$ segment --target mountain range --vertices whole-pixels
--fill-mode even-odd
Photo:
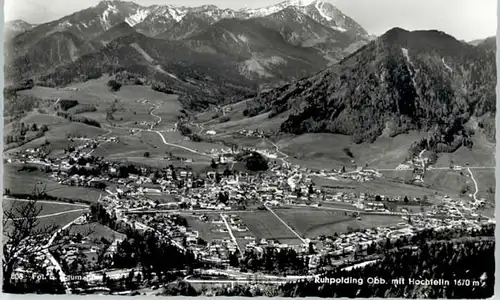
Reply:
[[[424,130],[430,135],[421,141],[421,145],[441,151],[452,151],[458,147],[470,144],[470,123],[476,124],[494,141],[495,89],[496,75],[495,62],[496,38],[466,43],[437,30],[411,32],[397,27],[375,39],[358,24],[329,2],[292,0],[259,9],[230,10],[208,5],[197,7],[178,7],[166,5],[141,6],[132,2],[102,1],[97,5],[51,22],[34,26],[19,21],[7,27],[24,28],[6,42],[6,79],[14,82],[32,78],[39,85],[58,86],[99,77],[103,74],[124,72],[149,84],[159,80],[167,90],[181,94],[181,102],[189,109],[204,109],[210,104],[223,104],[254,96],[259,87],[268,90],[259,94],[248,106],[249,116],[269,112],[269,118],[284,114],[287,120],[281,124],[280,131],[289,133],[326,132],[352,135],[356,142],[372,141],[381,136],[393,136],[412,130]]]
[[[8,22],[4,23],[4,35],[6,39],[10,39],[14,37],[35,27],[36,26],[35,24],[31,24],[23,20],[15,20]]]
[[[381,136],[393,136],[412,130],[426,131],[430,134],[420,142],[425,148],[449,153],[463,145],[468,145],[472,134],[466,125],[475,120],[490,139],[494,140],[495,131],[494,120],[496,109],[495,91],[496,79],[495,56],[495,39],[487,39],[477,46],[461,42],[441,31],[409,31],[399,28],[394,28],[336,64],[314,75],[263,93],[254,101],[249,109],[251,115],[270,112],[269,117],[286,114],[287,118],[281,125],[280,131],[297,134],[309,132],[326,132],[353,135],[355,142],[371,142]]]
[[[114,1],[102,1],[97,5],[51,22],[32,27],[19,21],[11,24],[11,28],[16,24],[23,29],[13,38],[7,41],[7,61],[22,57],[30,57],[29,52],[43,44],[45,51],[56,53],[61,50],[60,44],[63,43],[61,59],[54,61],[49,60],[42,64],[52,66],[66,62],[65,57],[73,57],[72,61],[84,54],[99,50],[91,41],[119,24],[126,23],[136,32],[152,38],[172,40],[192,39],[196,36],[204,36],[225,26],[230,26],[223,29],[228,33],[223,37],[242,35],[240,24],[248,24],[259,18],[260,28],[251,31],[255,32],[258,30],[277,31],[287,43],[303,48],[303,52],[314,52],[310,49],[320,51],[316,54],[320,60],[336,61],[368,41],[369,36],[361,26],[329,3],[318,1],[287,1],[261,9],[241,10],[221,9],[210,4],[198,7],[177,7],[166,5],[141,6],[132,2]],[[273,49],[273,43],[269,40],[261,41],[251,41]],[[53,35],[60,37],[63,31],[70,40],[61,41]],[[308,29],[296,34],[292,30],[302,26]],[[258,70],[252,73],[266,77],[270,77],[265,72]],[[79,49],[80,44],[92,44],[84,47],[85,51]],[[232,32],[231,24],[235,24],[238,32]],[[219,24],[217,23],[231,19],[235,21]],[[28,72],[30,76],[38,72]],[[265,56],[264,60],[273,59]],[[72,53],[68,55],[68,48]],[[26,67],[22,71],[25,75]],[[263,37],[265,33],[257,36]],[[112,34],[107,35],[112,38]]]

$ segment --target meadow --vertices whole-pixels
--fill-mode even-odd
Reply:
[[[238,215],[246,226],[247,226],[252,234],[259,240],[263,238],[268,239],[277,240],[282,243],[293,244],[300,244],[301,242],[294,233],[293,233],[280,221],[269,211],[255,211],[253,212],[248,212],[238,213]]]
[[[275,213],[300,235],[304,238],[314,238],[317,236],[311,236],[310,232],[319,227],[341,223],[350,221],[356,218],[348,215],[341,211],[329,211],[317,209],[299,208],[301,209],[291,208],[281,208],[279,209],[274,209]]]
[[[45,192],[49,195],[54,197],[72,199],[76,201],[81,200],[93,202],[97,201],[101,193],[99,190],[90,188],[62,185],[48,178],[47,173],[43,173],[39,171],[27,172],[29,171],[18,171],[18,166],[8,165],[4,165],[4,188],[9,189],[12,194],[32,194],[35,186],[38,182],[38,188],[41,189],[46,186]]]
[[[347,181],[337,181],[321,177],[313,176],[312,181],[319,187],[324,186],[335,187],[335,189],[339,191],[376,194],[390,196],[398,196],[419,197],[421,198],[426,195],[429,196],[444,195],[448,193],[435,190],[421,186],[406,184],[403,183],[398,180],[387,178],[378,178],[367,182]]]
[[[225,232],[218,231],[222,228],[226,228],[224,224],[214,224],[207,222],[202,222],[198,217],[194,216],[182,216],[186,218],[189,227],[193,230],[198,231],[200,237],[208,243],[215,239],[230,239],[229,233]]]
[[[37,203],[37,207],[42,209],[41,210],[38,220],[39,224],[38,224],[37,228],[41,228],[49,226],[54,226],[61,227],[67,224],[82,215],[87,208],[79,206],[70,205],[62,203],[43,202]],[[22,206],[24,201],[10,200],[4,198],[2,202],[2,207],[4,211],[10,211],[11,208],[14,208],[13,212],[16,213],[16,208]],[[3,231],[9,231],[10,226],[10,222],[7,222],[7,224]]]
[[[102,225],[98,223],[90,223],[86,224],[78,225],[75,224],[69,227],[70,234],[75,234],[79,233],[84,236],[88,236],[91,240],[104,238],[112,243],[115,239],[121,239],[125,238],[125,235],[117,232],[113,230],[106,226]]]

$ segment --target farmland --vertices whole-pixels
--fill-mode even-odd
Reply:
[[[39,218],[51,217],[49,216],[58,213],[84,209],[87,207],[83,205],[76,205],[67,203],[47,202],[40,201],[36,205],[37,209],[41,209]],[[8,198],[4,198],[2,202],[3,202],[2,206],[4,210],[10,210],[12,207],[14,210],[14,212],[25,204],[26,201],[22,201]]]
[[[42,201],[37,203],[37,207],[41,209],[38,220],[39,222],[39,228],[55,225],[59,226],[63,226],[72,221],[81,215],[87,208],[81,205],[73,205],[64,203],[50,202],[46,202]],[[25,201],[11,200],[4,198],[2,206],[4,211],[9,211],[13,206],[14,208],[13,212],[16,213],[16,207],[21,207]],[[8,230],[8,224],[6,230]]]
[[[34,188],[37,183],[42,187],[46,185],[46,189],[45,192],[49,195],[54,197],[72,199],[76,201],[81,200],[95,202],[99,197],[101,193],[99,190],[95,189],[82,187],[62,185],[48,178],[46,173],[38,171],[28,172],[30,171],[18,171],[18,167],[10,165],[4,165],[4,188],[10,190],[11,194],[32,194]]]
[[[258,239],[263,239],[261,238],[276,240],[280,241],[281,243],[294,244],[299,244],[302,242],[294,234],[269,211],[256,211],[254,212],[246,212],[238,214],[242,221],[249,229],[252,234]]]
[[[84,236],[88,237],[93,240],[94,239],[99,239],[103,238],[111,242],[118,238],[122,239],[126,236],[113,230],[106,226],[102,225],[98,223],[90,223],[83,225],[73,225],[69,228],[70,234],[75,234],[79,233]]]
[[[190,228],[199,232],[200,237],[205,241],[210,242],[215,239],[229,239],[229,233],[219,231],[223,228],[227,228],[222,224],[215,224],[201,221],[198,217],[194,216],[184,216],[188,222]]]
[[[425,195],[429,196],[440,195],[444,195],[447,193],[440,191],[438,191],[420,186],[415,185],[405,184],[397,180],[393,180],[386,178],[381,178],[366,182],[346,181],[336,181],[321,177],[314,176],[312,177],[313,181],[318,187],[325,186],[335,187],[339,191],[377,194],[389,196],[398,196],[419,197],[421,198]]]
[[[487,198],[490,202],[494,203],[495,199],[495,191],[496,183],[495,174],[495,170],[489,169],[471,169],[475,179],[478,184],[479,191],[477,196],[481,198]],[[473,182],[471,191],[475,191]]]
[[[363,215],[361,220],[358,220],[354,217],[341,211],[326,211],[319,209],[288,209],[276,209],[274,210],[286,223],[300,234],[304,238],[314,239],[321,235],[331,236],[336,232],[340,234],[352,230],[370,228],[393,225],[403,220],[401,218],[393,216],[367,215]]]

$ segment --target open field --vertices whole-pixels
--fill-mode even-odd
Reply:
[[[62,185],[58,184],[58,183],[47,178],[47,174],[38,171],[30,172],[25,171],[19,172],[15,166],[9,165],[4,165],[4,188],[9,189],[12,194],[31,194],[37,182],[40,182],[39,189],[47,184],[46,189],[46,193],[51,196],[63,198],[68,198],[76,200],[97,201],[101,192],[96,189],[81,187]]]
[[[490,202],[494,203],[495,201],[496,180],[495,175],[495,169],[471,169],[471,170],[478,185],[479,192],[477,193],[478,198],[487,198]],[[475,190],[474,184],[472,183],[471,191],[474,192]],[[469,171],[463,171],[468,172]]]
[[[230,117],[231,117],[231,120],[237,120],[243,118],[243,111],[246,107],[246,103],[253,100],[253,98],[249,99],[248,99],[240,101],[239,102],[227,105],[225,107],[230,109],[230,111],[224,114]],[[196,115],[196,122],[199,123],[204,123],[209,121],[213,119],[213,116],[218,115],[222,116],[223,114],[222,112],[215,112],[215,110],[207,110],[209,111],[202,112]]]
[[[335,187],[339,191],[348,191],[360,193],[369,193],[390,196],[395,196],[422,197],[425,195],[431,196],[438,195],[445,195],[446,193],[442,191],[438,191],[423,187],[414,185],[410,185],[402,183],[389,179],[381,178],[366,182],[346,181],[336,181],[320,177],[313,176],[312,180],[318,187],[325,186]]]
[[[220,232],[220,229],[225,228],[224,224],[215,224],[208,222],[202,222],[198,217],[194,216],[183,216],[187,219],[189,227],[199,232],[199,236],[208,243],[215,239],[230,239],[229,233],[225,232]]]
[[[404,220],[396,216],[365,215],[361,216],[361,220],[353,219],[346,221],[337,222],[333,222],[329,224],[319,224],[316,226],[310,226],[306,234],[309,237],[317,237],[321,235],[332,236],[336,232],[340,234],[347,232],[351,229],[353,230],[364,229],[379,227],[384,227],[394,225],[398,223],[403,222]]]
[[[95,137],[101,134],[106,133],[105,129],[87,125],[82,123],[74,122],[70,122],[64,118],[53,115],[46,114],[42,114],[35,112],[31,112],[19,121],[29,125],[36,123],[39,128],[44,124],[47,125],[49,130],[41,137],[26,143],[20,147],[9,149],[7,153],[23,150],[29,148],[39,148],[44,142],[49,142],[48,149],[55,150],[59,150],[68,146],[68,136]],[[5,124],[4,133],[9,134],[12,130],[13,123]]]
[[[393,216],[363,215],[359,221],[354,217],[347,215],[343,212],[325,211],[320,208],[312,208],[310,209],[275,209],[275,212],[292,228],[305,238],[316,238],[321,235],[331,236],[336,232],[340,234],[348,231],[351,229],[357,229],[374,228],[380,226],[385,226],[395,224],[402,221],[401,217]]]
[[[210,129],[222,134],[223,133],[228,133],[237,132],[243,129],[250,130],[254,130],[259,129],[265,131],[271,130],[275,131],[280,128],[278,127],[287,119],[283,116],[279,116],[269,119],[267,113],[247,118],[236,117],[227,122],[222,123],[221,124],[219,120],[215,120],[205,125],[205,129]],[[230,117],[230,114],[227,115]]]
[[[465,167],[467,165],[481,167],[479,166],[493,167],[496,165],[495,160],[495,144],[487,141],[481,133],[476,133],[472,138],[473,144],[474,142],[472,149],[470,149],[463,147],[452,153],[440,153],[436,163],[436,167],[449,167],[451,164]]]
[[[135,122],[148,121],[154,121],[158,119],[150,114],[150,109],[156,104],[161,104],[160,108],[153,113],[163,119],[159,126],[169,128],[176,122],[182,108],[177,95],[170,95],[154,91],[149,86],[131,85],[123,86],[118,92],[112,92],[107,88],[107,83],[110,78],[108,75],[103,77],[85,82],[75,84],[63,89],[40,87],[35,87],[30,90],[23,91],[20,93],[44,99],[51,99],[55,102],[58,98],[72,100],[76,100],[81,104],[91,104],[98,108],[96,112],[81,113],[81,115],[89,117],[101,122],[106,121],[106,111],[117,98],[118,102],[118,110],[114,115],[116,123],[122,125],[126,124],[130,125]]]
[[[63,203],[64,202],[58,203],[52,203],[54,202],[48,203],[38,202],[36,205],[38,209],[42,208],[41,209],[39,217],[41,219],[47,217],[48,219],[51,215],[63,212],[72,211],[80,209],[85,209],[85,207],[81,206],[72,205]],[[24,201],[20,201],[13,199],[3,198],[2,203],[2,207],[4,211],[10,211],[13,207],[13,213],[17,213],[16,209],[19,209],[28,202]]]
[[[373,143],[368,143],[354,144],[351,137],[342,135],[341,134],[305,134],[294,137],[283,138],[276,143],[284,153],[288,154],[292,163],[294,158],[300,163],[310,164],[313,168],[324,169],[338,168],[344,166],[349,167],[354,159],[356,165],[364,166],[367,165],[371,168],[394,168],[404,161],[408,154],[408,149],[411,144],[420,137],[420,133],[414,133],[399,135],[393,138],[386,138],[382,137],[378,139]],[[349,148],[353,155],[353,159],[345,153],[344,148]]]
[[[443,191],[452,195],[459,195],[461,188],[472,183],[472,182],[468,176],[467,170],[458,171],[448,170],[429,170],[425,173],[423,185],[431,189]]]
[[[72,225],[69,229],[71,234],[81,233],[84,236],[88,236],[92,239],[99,239],[104,238],[111,242],[118,238],[122,239],[126,236],[113,230],[106,226],[102,225],[98,223],[88,223],[90,224],[78,225]]]
[[[316,238],[308,233],[318,227],[351,221],[356,219],[342,211],[330,211],[315,209],[310,209],[306,208],[302,209],[285,208],[283,209],[274,209],[275,213],[279,215],[284,221],[300,235],[305,238]]]
[[[293,244],[301,244],[302,242],[280,221],[269,211],[253,211],[255,212],[241,213],[238,214],[243,222],[249,229],[252,234],[258,239],[262,239],[263,238],[268,239],[277,240],[282,243]]]
[[[104,157],[110,160],[117,161],[123,161],[141,163],[156,166],[167,166],[175,162],[164,159],[171,153],[174,157],[178,157],[188,159],[192,159],[194,164],[201,163],[205,164],[210,163],[211,158],[206,156],[191,152],[181,148],[163,144],[160,136],[152,132],[142,132],[137,136],[131,136],[131,135],[119,137],[119,142],[115,143],[108,143],[100,145],[95,151],[95,155]],[[147,152],[149,152],[149,157],[147,158],[143,155]]]
[[[115,99],[118,99],[118,110],[114,115],[115,123],[119,125],[133,126],[134,122],[151,121],[157,121],[156,117],[151,115],[150,111],[153,106],[157,104],[161,104],[160,108],[154,111],[154,115],[161,117],[162,121],[157,128],[171,128],[173,124],[177,121],[177,117],[181,115],[180,110],[182,109],[177,95],[170,95],[154,91],[149,86],[131,85],[122,86],[120,90],[114,93],[108,90],[107,86],[108,76],[104,76],[98,79],[72,85],[70,88],[77,88],[78,92],[87,94],[93,96],[88,103],[101,105],[97,110],[102,113],[103,121],[105,118],[105,111]],[[101,103],[95,103],[96,99]]]
[[[40,213],[38,228],[42,228],[48,226],[54,226],[61,227],[76,219],[84,213],[84,211],[73,211],[80,209],[85,209],[84,207],[70,206],[62,204],[42,203],[38,204],[42,207],[42,211]],[[11,201],[4,199],[2,205],[4,210],[10,209],[14,203],[15,206],[22,205],[20,201]],[[8,222],[4,230],[9,231],[10,222]],[[56,214],[62,212],[62,214]]]

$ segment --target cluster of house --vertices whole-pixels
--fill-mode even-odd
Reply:
[[[318,252],[319,255],[327,255],[335,259],[340,260],[351,255],[354,252],[361,252],[365,251],[372,245],[384,243],[388,240],[392,243],[403,237],[409,239],[417,234],[421,231],[428,229],[434,230],[437,232],[460,229],[470,232],[481,229],[482,226],[492,221],[489,220],[465,220],[441,219],[422,217],[402,217],[406,221],[387,227],[379,227],[346,233],[340,235],[335,237],[330,236],[323,239],[323,246]]]
[[[69,177],[64,175],[72,166],[71,162],[89,158],[92,152],[84,153],[83,148],[95,148],[96,140],[82,140],[83,144],[57,161],[43,157],[44,161],[60,170],[52,176],[62,184],[68,184],[67,180],[82,185],[89,185],[93,182],[112,182],[114,186],[106,187],[107,196],[101,198],[101,202],[106,206],[107,211],[116,215],[118,219],[143,230],[154,230],[163,237],[170,240],[181,249],[190,248],[200,259],[224,264],[228,263],[230,254],[240,247],[235,241],[234,233],[238,234],[240,239],[245,240],[245,248],[261,251],[266,247],[287,248],[292,246],[262,239],[257,241],[237,215],[229,213],[231,210],[244,206],[250,201],[277,206],[284,204],[296,204],[313,199],[346,203],[367,211],[389,211],[384,202],[405,202],[404,198],[340,192],[326,188],[318,189],[312,185],[311,176],[346,178],[363,181],[380,176],[376,171],[360,169],[353,172],[331,171],[312,171],[306,168],[297,166],[273,166],[270,172],[261,173],[257,176],[241,173],[223,176],[212,171],[206,172],[204,179],[196,178],[190,170],[178,170],[174,173],[171,169],[165,170],[160,179],[154,173],[147,177],[129,173],[128,178],[112,178],[108,175],[98,176],[83,176],[73,175]],[[455,226],[452,220],[441,220],[431,219],[412,217],[411,221],[384,228],[379,227],[358,232],[345,233],[336,238],[328,237],[319,253],[341,257],[360,249],[365,249],[378,240],[389,238],[396,239],[401,236],[410,236],[420,229],[430,227]],[[170,213],[168,216],[143,213],[137,213],[143,210],[157,209],[161,207],[169,209],[196,210],[194,209],[228,211],[217,218],[201,215],[200,220],[224,233],[224,238],[213,239],[207,244],[201,243],[199,232],[176,220],[175,214]],[[460,203],[449,200],[446,205],[433,209],[428,215],[446,212],[462,217],[462,212],[455,208]],[[150,193],[160,195],[171,195],[172,201],[161,204],[146,197]],[[77,246],[70,244],[64,251],[64,257],[71,260],[77,250]],[[219,163],[229,163],[232,152],[228,153],[219,150]],[[24,154],[29,160],[40,159],[39,151],[34,149]],[[107,171],[110,175],[116,175],[119,171],[118,165],[109,164]],[[477,226],[480,220],[463,220],[471,226]],[[269,157],[277,155],[270,152],[263,153]],[[417,202],[422,201],[416,197],[408,200]],[[92,168],[91,163],[82,167]],[[309,262],[314,265],[315,260]]]
[[[243,129],[239,131],[238,131],[236,135],[240,136],[251,137],[255,137],[262,138],[266,137],[266,135],[263,131],[256,129],[258,130],[249,130]]]
[[[427,157],[423,157],[420,155],[413,157],[410,161],[400,164],[397,168],[396,166],[396,170],[408,170],[413,169],[413,180],[416,182],[423,182],[423,178],[426,170],[429,164],[429,158]]]
[[[338,170],[326,171],[327,170],[315,171],[314,174],[315,176],[327,178],[333,180],[352,180],[360,182],[364,182],[369,181],[382,177],[381,173],[375,170],[362,168],[363,167],[359,167],[353,171],[346,172],[342,170]]]

